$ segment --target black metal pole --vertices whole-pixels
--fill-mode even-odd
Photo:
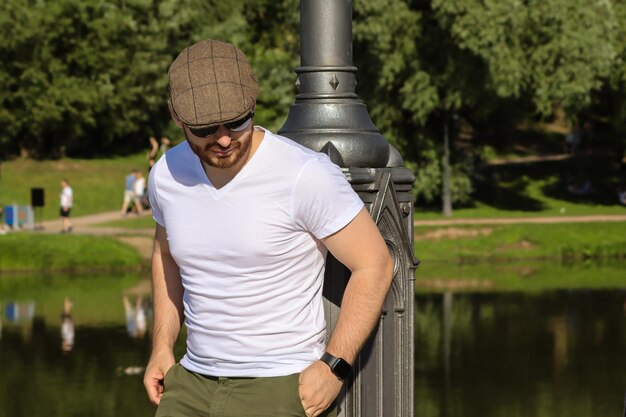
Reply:
[[[336,164],[343,167],[371,167],[402,166],[402,161],[397,151],[391,150],[389,145],[372,121],[365,105],[356,94],[356,69],[352,61],[352,2],[348,0],[301,0],[300,6],[301,24],[301,66],[295,69],[297,75],[296,84],[298,91],[295,104],[291,108],[285,123],[278,132],[316,151],[326,152]]]
[[[414,365],[413,328],[414,306],[414,272],[417,265],[413,255],[413,216],[411,188],[415,178],[411,170],[402,167],[403,161],[397,150],[388,143],[373,123],[365,106],[356,93],[356,69],[352,60],[352,0],[300,0],[301,29],[301,64],[295,71],[297,92],[295,104],[291,107],[286,122],[278,132],[311,149],[326,153],[334,163],[340,166],[353,188],[360,196],[383,236],[396,265],[392,289],[387,296],[383,313],[375,332],[365,344],[354,365],[355,372],[347,382],[338,398],[339,417],[413,417],[413,377]],[[350,278],[350,271],[329,255],[326,268],[324,290],[327,330],[330,335],[340,313],[343,293]]]

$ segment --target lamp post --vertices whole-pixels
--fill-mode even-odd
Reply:
[[[355,362],[353,377],[346,383],[339,399],[339,417],[413,417],[413,372],[414,271],[417,265],[413,255],[413,213],[411,192],[414,176],[410,170],[402,167],[402,157],[385,139],[372,121],[365,105],[356,94],[356,69],[352,62],[352,0],[300,0],[301,28],[301,66],[295,69],[298,94],[280,133],[307,147],[327,154],[334,163],[341,167],[348,180],[364,202],[385,240],[395,263],[393,282],[378,325]],[[328,334],[332,333],[341,305],[341,300],[349,278],[349,270],[329,255],[327,262],[324,290]]]

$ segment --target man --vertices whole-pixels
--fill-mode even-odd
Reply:
[[[145,188],[145,179],[141,171],[136,171],[135,176],[135,181],[133,185],[133,189],[135,209],[138,215],[142,214],[143,210],[142,199],[144,198]]]
[[[183,50],[169,68],[170,110],[175,124],[182,129],[187,140],[167,152],[151,170],[148,188],[156,227],[152,266],[154,314],[153,351],[143,379],[151,402],[159,405],[156,416],[212,416],[237,417],[336,416],[335,400],[363,344],[378,321],[392,277],[392,261],[380,233],[340,169],[326,157],[253,124],[258,84],[245,55],[232,45],[208,39]],[[327,250],[351,270],[351,274],[336,327],[327,344],[322,302],[322,286]],[[187,333],[187,353],[177,365],[172,351],[184,316]]]
[[[61,185],[60,202],[60,215],[62,222],[62,229],[61,233],[68,233],[72,231],[73,226],[69,218],[73,204],[73,191],[69,184],[68,179],[62,179],[60,185]]]
[[[125,185],[123,201],[123,205],[121,209],[121,213],[124,217],[127,215],[129,206],[132,202],[134,203],[135,198],[134,187],[136,176],[137,169],[132,169],[130,173],[125,177]]]

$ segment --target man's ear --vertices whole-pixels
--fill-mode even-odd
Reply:
[[[180,119],[179,117],[174,110],[172,106],[171,99],[168,98],[168,108],[172,119],[178,128],[183,129],[183,123]]]

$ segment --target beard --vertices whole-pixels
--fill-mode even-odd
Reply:
[[[252,134],[240,138],[236,140],[232,140],[227,149],[222,147],[216,143],[202,145],[198,144],[188,139],[190,146],[193,151],[202,161],[210,166],[223,169],[231,168],[239,163],[250,154]],[[229,154],[221,157],[218,152],[226,152]]]

